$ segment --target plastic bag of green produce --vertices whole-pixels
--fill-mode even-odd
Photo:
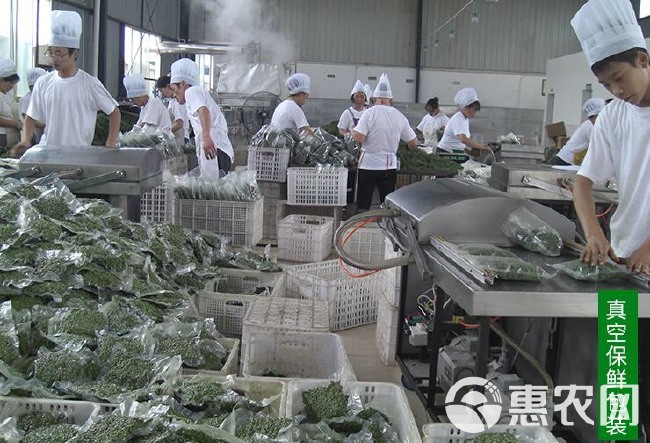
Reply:
[[[553,265],[554,268],[568,275],[574,279],[580,281],[601,282],[624,278],[630,275],[628,271],[621,267],[609,262],[599,265],[593,266],[578,259],[573,260]]]
[[[19,350],[19,343],[13,318],[12,305],[10,301],[0,304],[0,361],[2,361],[8,365],[13,365],[16,360],[20,357]]]
[[[17,419],[14,417],[6,417],[0,424],[0,440],[9,443],[15,443],[23,440],[24,433],[18,430],[17,423]]]
[[[499,279],[503,280],[526,281],[541,281],[552,276],[542,268],[518,258],[506,257],[492,257],[470,256],[469,260],[479,266],[485,267],[494,272]]]
[[[563,244],[562,238],[558,232],[534,214],[524,207],[520,207],[510,214],[500,227],[502,231],[510,240],[528,250],[550,256],[559,256],[561,252]]]
[[[92,352],[84,349],[77,350],[63,349],[56,351],[50,351],[41,347],[34,363],[33,377],[48,386],[63,382],[80,382],[94,380],[98,375],[100,370],[96,358]]]
[[[506,257],[517,258],[517,255],[511,252],[497,246],[491,244],[481,243],[465,243],[463,244],[458,244],[457,246],[460,251],[466,254],[477,256]]]

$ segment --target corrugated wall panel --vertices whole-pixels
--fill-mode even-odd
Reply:
[[[180,0],[145,0],[143,3],[143,9],[145,21],[144,28],[149,31],[172,38],[177,38],[179,34],[180,14]],[[149,22],[149,16],[151,16],[151,20]]]
[[[118,21],[123,22],[132,26],[141,27],[142,7],[142,0],[109,0],[107,7],[107,12],[108,16]]]
[[[438,33],[439,47],[435,48],[436,29],[460,10],[464,3],[453,0],[425,0],[423,15],[423,68],[501,71],[527,73],[544,73],[546,66],[546,60],[578,51],[580,46],[570,25],[570,20],[585,0],[501,0],[497,2],[476,1],[475,6],[471,5]],[[471,14],[475,7],[479,17],[479,23],[471,23]],[[448,37],[450,29],[455,29],[456,38],[452,40]]]
[[[117,66],[120,59],[120,55],[119,53],[120,47],[119,43],[121,38],[121,25],[119,22],[112,20],[107,20],[107,40],[111,42],[115,42],[115,44],[106,45],[106,60],[109,61],[106,65],[105,74],[105,80],[104,84],[108,91],[115,97],[118,95],[121,82],[121,79],[119,75],[119,67]]]

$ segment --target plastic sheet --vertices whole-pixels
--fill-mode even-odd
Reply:
[[[583,262],[579,259],[553,265],[554,268],[568,275],[572,278],[580,281],[601,282],[614,280],[624,278],[630,275],[628,271],[611,263],[607,262],[601,265],[592,266],[591,264]]]
[[[206,180],[187,175],[177,178],[172,184],[175,193],[182,199],[216,200],[223,201],[240,201],[244,202],[255,201],[263,197],[259,188],[253,171],[235,171],[218,180]]]
[[[501,226],[502,232],[512,241],[528,250],[550,256],[559,256],[561,252],[563,244],[562,238],[558,232],[523,206],[512,212]]]

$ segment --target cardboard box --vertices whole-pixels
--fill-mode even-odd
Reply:
[[[568,140],[565,123],[563,122],[557,122],[547,125],[546,124],[546,129],[548,137],[553,143],[558,148],[563,146],[566,142]]]

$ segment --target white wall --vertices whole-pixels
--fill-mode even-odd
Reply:
[[[451,71],[421,70],[420,101],[423,105],[430,98],[437,96],[442,105],[453,106],[453,97],[459,89],[471,86],[477,89],[482,105],[489,107],[544,110],[547,99],[541,95],[543,75],[528,75]],[[353,85],[357,78],[374,88],[381,73],[385,72],[388,74],[395,101],[410,103],[415,102],[415,69],[410,68],[378,66],[360,66],[337,64],[320,64],[299,62],[296,66],[297,71],[307,73],[312,79],[310,96],[314,98],[331,99],[347,98]]]

